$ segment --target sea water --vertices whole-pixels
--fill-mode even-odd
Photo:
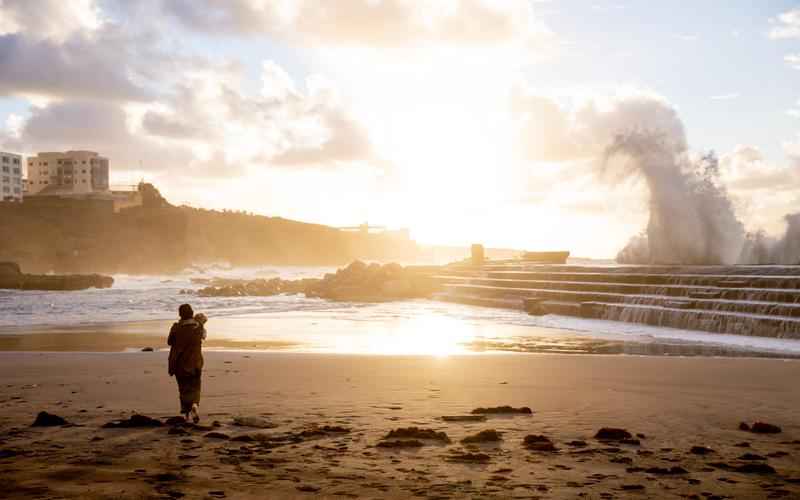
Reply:
[[[228,268],[194,269],[168,276],[142,276],[116,275],[113,288],[66,292],[0,290],[0,333],[24,334],[52,327],[54,332],[61,332],[70,327],[148,322],[159,325],[175,318],[178,305],[187,302],[210,317],[209,334],[237,341],[271,341],[292,344],[295,351],[384,354],[430,354],[439,355],[482,352],[572,352],[695,355],[764,355],[782,357],[800,357],[800,341],[717,334],[610,321],[585,319],[555,315],[531,316],[519,311],[468,306],[425,300],[412,300],[372,304],[328,301],[296,295],[280,295],[268,297],[200,297],[194,294],[203,284],[191,281],[196,278],[274,278],[293,279],[323,276],[335,269],[316,267],[262,267],[258,268]]]

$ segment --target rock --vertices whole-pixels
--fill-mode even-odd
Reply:
[[[750,462],[742,464],[732,464],[721,462],[707,464],[712,467],[720,469],[734,472],[754,474],[771,474],[776,472],[774,468],[765,463],[757,462]]]
[[[426,429],[415,427],[409,427],[407,428],[399,428],[391,431],[382,439],[412,439],[433,440],[448,443],[451,441],[445,432],[438,432],[431,429]]]
[[[484,415],[465,415],[461,416],[442,416],[441,419],[446,422],[483,422],[487,420],[487,417]]]
[[[204,435],[204,437],[208,439],[213,439],[226,440],[231,439],[229,438],[231,437],[226,434],[219,432],[210,432]]]
[[[471,413],[474,414],[490,415],[493,414],[517,414],[530,415],[534,412],[528,407],[513,408],[515,407],[507,406],[492,407],[486,408],[479,408],[473,409]]]
[[[737,458],[740,460],[751,461],[760,461],[767,460],[766,457],[759,455],[751,453],[746,453]]]
[[[622,484],[620,488],[625,491],[629,491],[644,490],[646,486],[639,484]]]
[[[394,263],[384,265],[372,264],[368,266],[360,261],[355,261],[346,267],[338,270],[335,274],[326,274],[322,280],[307,287],[305,291],[306,296],[343,301],[367,301],[367,302],[427,297],[439,290],[439,285],[431,276],[417,272]]]
[[[789,455],[789,453],[784,451],[776,451],[767,454],[767,457],[774,458],[780,458],[785,457]]]
[[[166,425],[171,426],[182,426],[186,424],[187,423],[185,417],[181,416],[172,416],[174,417],[169,417],[165,422]]]
[[[101,427],[106,428],[140,428],[159,427],[163,425],[161,421],[144,415],[134,414],[128,419],[119,420],[106,423]]]
[[[750,448],[750,443],[748,442],[742,442],[732,445],[735,447],[746,448]]]
[[[653,467],[647,468],[643,471],[650,474],[663,475],[679,475],[688,474],[688,470],[678,466],[674,466],[669,468],[657,467]]]
[[[572,440],[574,441],[567,442],[566,445],[572,447],[578,448],[582,448],[587,446],[586,442],[582,440]]]
[[[5,449],[0,449],[0,459],[12,458],[18,456],[20,453],[15,450]]]
[[[342,301],[360,301],[369,302],[426,297],[439,290],[439,284],[430,276],[393,263],[382,266],[377,264],[367,265],[359,261],[355,261],[345,268],[340,269],[335,273],[326,275],[321,279],[284,280],[278,278],[249,280],[234,280],[217,278],[203,283],[210,285],[196,292],[199,296],[210,297],[262,296],[282,294],[304,294],[308,297]]]
[[[268,429],[277,427],[277,425],[263,418],[255,416],[238,416],[233,418],[233,424],[237,426],[249,427],[263,429]]]
[[[714,453],[714,450],[710,448],[703,446],[693,446],[690,450],[691,455],[692,454],[699,455],[706,455],[712,453]]]
[[[528,449],[532,451],[547,452],[554,452],[558,450],[550,439],[543,435],[526,435],[523,441],[523,445]]]
[[[745,431],[749,431],[751,430],[749,425],[745,422],[741,422],[739,425],[739,430]]]
[[[501,434],[493,429],[481,431],[474,435],[468,436],[461,440],[461,443],[466,444],[476,443],[480,443],[497,442],[502,440]]]
[[[383,441],[379,442],[376,446],[380,448],[411,448],[420,447],[424,446],[424,443],[418,440],[391,440],[387,441]]]
[[[253,436],[245,434],[246,435],[241,435],[233,437],[231,440],[233,442],[255,442],[256,440]]]
[[[315,493],[320,491],[321,488],[311,485],[302,485],[296,487],[297,490],[303,492]]]
[[[154,348],[152,347],[145,347],[140,351],[143,352],[154,352]]]
[[[760,434],[774,434],[781,433],[782,429],[778,426],[771,424],[763,422],[758,421],[753,423],[750,427],[750,432]]]
[[[604,427],[596,432],[595,439],[603,441],[620,441],[622,440],[631,439],[632,435],[627,430],[618,428],[612,428]]]
[[[634,446],[638,446],[641,444],[639,439],[622,439],[618,441],[622,444],[630,445]]]
[[[179,481],[180,477],[172,473],[161,473],[154,476],[153,475],[153,479],[158,482],[170,482]]]
[[[66,291],[83,290],[91,288],[110,288],[114,281],[112,277],[95,274],[87,275],[34,275],[22,273],[17,264],[3,261],[0,265],[0,289],[40,290],[49,291]]]
[[[35,420],[31,426],[34,427],[46,427],[61,426],[69,424],[65,419],[59,416],[49,413],[45,411],[40,411]]]
[[[449,456],[445,459],[451,462],[476,463],[486,463],[490,461],[491,457],[484,453],[454,453]]]

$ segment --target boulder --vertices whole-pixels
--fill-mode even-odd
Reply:
[[[595,436],[595,439],[603,441],[619,441],[631,439],[632,435],[626,429],[612,428],[605,427],[598,430]]]
[[[750,427],[750,432],[754,433],[765,434],[774,434],[781,433],[782,429],[778,426],[771,424],[757,421],[753,423]]]
[[[49,413],[45,411],[38,412],[38,414],[34,422],[33,421],[32,427],[47,427],[60,426],[67,425],[68,422],[63,418],[59,416]]]
[[[504,406],[493,407],[483,408],[477,408],[472,410],[471,414],[481,414],[486,415],[497,414],[501,415],[506,414],[506,415],[513,414],[530,415],[533,413],[530,407],[521,407],[517,408],[506,405]]]
[[[109,422],[101,426],[104,428],[139,428],[160,427],[164,424],[161,421],[144,415],[134,414],[130,418]]]

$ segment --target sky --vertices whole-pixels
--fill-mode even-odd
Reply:
[[[0,149],[30,155],[42,150],[93,149],[111,159],[112,185],[153,182],[172,203],[238,210],[340,226],[363,223],[408,228],[419,243],[459,245],[481,242],[489,246],[539,250],[567,249],[580,256],[611,257],[647,225],[651,187],[637,172],[609,173],[602,154],[616,136],[640,129],[665,135],[689,158],[713,150],[719,159],[719,178],[746,229],[781,234],[785,216],[800,207],[800,1],[491,0],[270,0],[0,0]]]

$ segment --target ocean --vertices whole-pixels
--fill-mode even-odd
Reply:
[[[291,351],[404,355],[426,354],[437,355],[516,352],[671,355],[800,357],[800,341],[707,333],[635,324],[552,315],[531,316],[519,311],[468,306],[428,300],[412,300],[373,304],[325,301],[297,296],[206,298],[181,292],[198,290],[202,285],[191,282],[192,278],[273,278],[292,279],[321,276],[333,268],[268,266],[256,268],[225,268],[191,269],[176,275],[154,276],[116,275],[114,286],[109,289],[68,292],[48,292],[0,290],[0,333],[23,335],[33,331],[46,331],[66,335],[76,327],[103,329],[113,325],[138,324],[161,329],[177,316],[177,307],[185,302],[209,316],[208,335],[235,341],[267,341],[286,344]]]

